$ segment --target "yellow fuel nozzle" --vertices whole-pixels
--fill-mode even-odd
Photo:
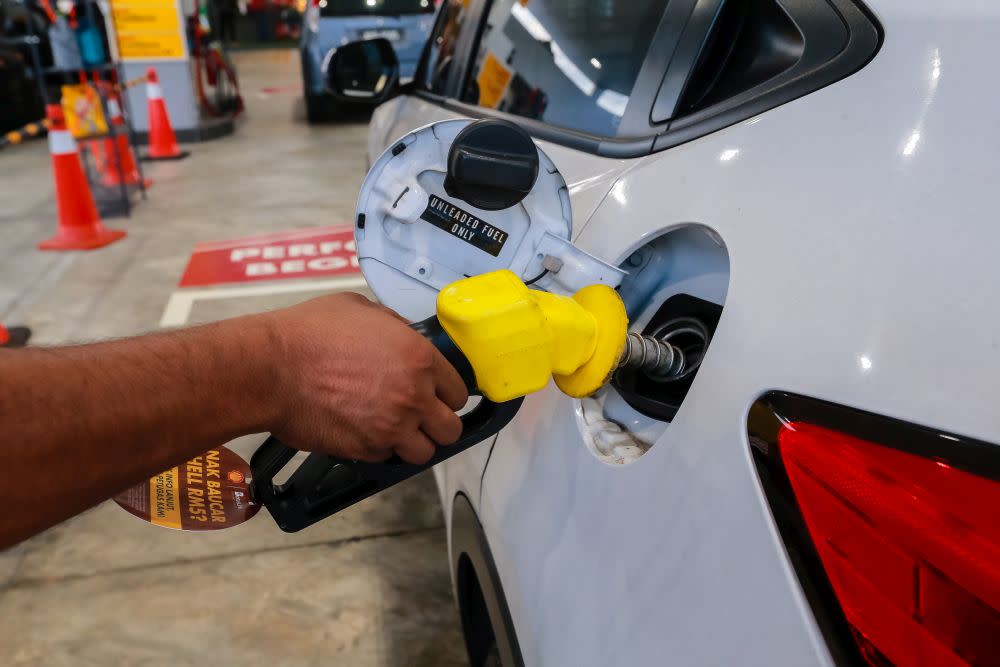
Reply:
[[[591,285],[568,297],[530,289],[512,271],[502,270],[456,281],[440,292],[437,301],[437,315],[441,325],[470,362],[483,395],[495,402],[507,401],[543,389],[551,376],[563,392],[574,398],[592,394],[609,380],[625,350],[628,322],[624,306],[616,291],[605,285]]]

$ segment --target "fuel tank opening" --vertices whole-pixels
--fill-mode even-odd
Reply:
[[[636,460],[669,435],[670,423],[678,414],[708,355],[726,300],[730,275],[729,255],[725,245],[717,233],[704,225],[691,224],[673,228],[651,238],[624,258],[618,266],[629,273],[619,286],[619,293],[626,306],[630,328],[623,355],[610,384],[578,404],[577,421],[588,449],[602,462],[614,466],[627,464]]]
[[[649,417],[664,421],[672,420],[686,395],[708,349],[723,307],[687,294],[678,294],[668,299],[658,310],[644,330],[643,338],[656,340],[679,351],[684,360],[684,368],[679,372],[671,375],[660,372],[649,365],[624,366],[616,372],[613,385],[632,408]]]

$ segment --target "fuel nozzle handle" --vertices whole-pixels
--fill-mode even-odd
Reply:
[[[255,452],[250,461],[252,473],[251,492],[255,501],[265,506],[279,527],[286,532],[296,532],[423,471],[491,437],[509,423],[520,406],[522,398],[498,403],[482,397],[474,408],[462,416],[463,430],[459,440],[448,446],[438,448],[431,460],[422,465],[410,464],[395,456],[386,461],[375,463],[347,460],[321,453],[311,453],[283,483],[273,481],[298,452],[271,435]],[[436,316],[410,326],[428,339],[457,370],[471,396],[481,395],[472,366],[445,331]]]
[[[618,368],[637,368],[654,378],[664,380],[680,376],[689,367],[683,351],[668,340],[628,333],[628,323],[624,305],[616,291],[604,284],[586,286],[571,297],[529,289],[513,272],[503,270],[462,279],[446,287],[438,296],[436,316],[412,325],[455,367],[471,395],[483,397],[473,409],[462,416],[463,430],[458,442],[439,449],[427,464],[411,465],[396,457],[381,463],[350,461],[312,452],[283,484],[273,481],[297,452],[271,436],[250,459],[253,476],[251,488],[255,501],[264,505],[282,530],[293,533],[412,476],[496,434],[513,419],[525,396],[546,387],[552,379],[560,390],[571,397],[588,396],[607,383]]]
[[[410,327],[430,341],[434,346],[456,370],[471,395],[478,393],[475,374],[472,366],[469,361],[454,342],[448,335],[442,326],[437,316],[433,316],[424,320],[410,324]]]

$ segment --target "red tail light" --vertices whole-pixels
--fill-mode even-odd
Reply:
[[[871,665],[932,666],[1000,664],[1000,482],[949,465],[945,461],[906,452],[800,420],[782,423],[777,434],[779,456],[795,500],[829,583],[842,609],[862,657]]]

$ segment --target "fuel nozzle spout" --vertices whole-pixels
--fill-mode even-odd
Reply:
[[[628,333],[626,340],[625,348],[618,364],[618,369],[636,369],[655,379],[667,379],[679,377],[685,370],[687,364],[684,351],[668,342],[647,335]]]
[[[691,374],[699,367],[709,340],[709,332],[704,323],[697,319],[689,317],[679,317],[668,322],[648,334],[629,333],[626,339],[625,348],[619,360],[617,370],[632,369],[637,370],[654,380],[664,382],[680,379]]]

